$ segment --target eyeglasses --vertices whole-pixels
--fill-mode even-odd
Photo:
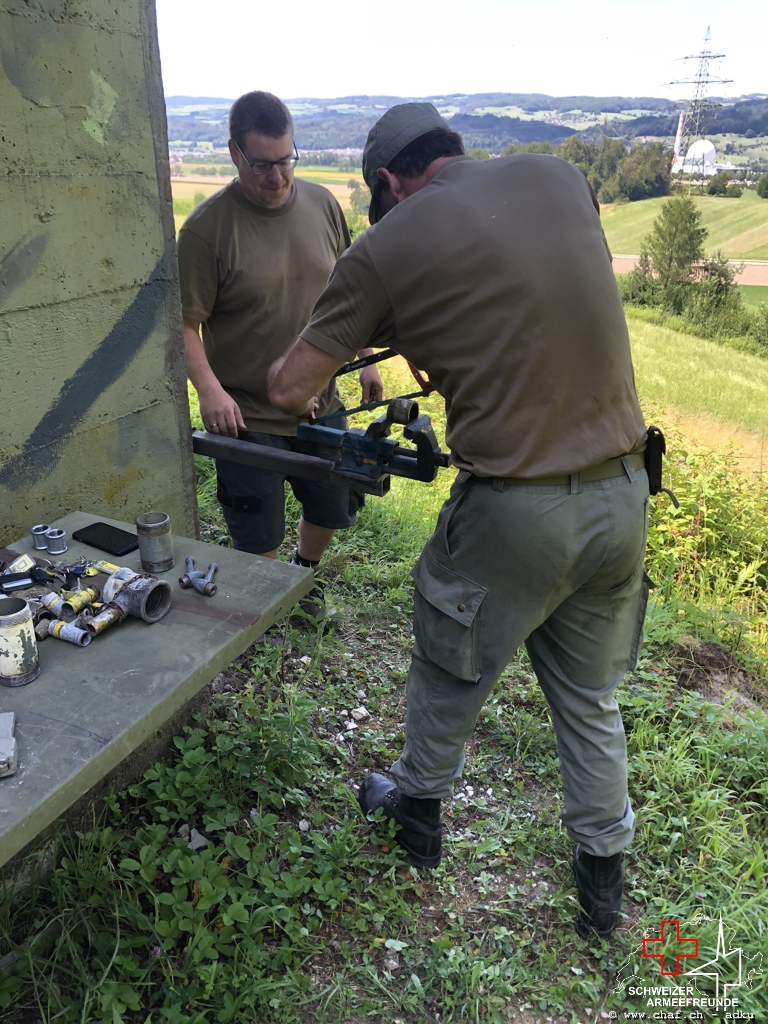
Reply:
[[[265,176],[271,173],[273,167],[278,167],[281,173],[287,171],[293,170],[300,158],[294,141],[294,156],[275,161],[261,160],[249,160],[235,141],[236,147],[243,158],[256,176]]]

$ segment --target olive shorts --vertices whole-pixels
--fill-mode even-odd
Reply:
[[[532,486],[459,474],[412,575],[416,584],[414,626],[415,640],[407,683],[406,746],[391,771],[401,792],[419,798],[449,797],[464,765],[463,749],[489,693],[516,650],[524,642],[550,709],[558,746],[564,803],[562,820],[570,836],[595,856],[609,856],[629,846],[634,833],[634,817],[627,794],[627,760],[625,734],[614,692],[625,673],[634,667],[641,642],[648,588],[643,566],[649,490],[646,472],[625,460],[625,475],[572,486]]]
[[[302,506],[302,516],[307,522],[319,527],[336,530],[350,528],[354,523],[357,510],[364,504],[364,497],[349,489],[329,481],[314,481],[223,460],[216,460],[217,480],[217,496],[235,549],[258,554],[278,549],[285,536],[285,482],[289,483],[296,498]],[[258,432],[240,432],[239,439],[282,450],[295,451],[298,438]]]

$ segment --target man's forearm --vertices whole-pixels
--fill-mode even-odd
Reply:
[[[196,329],[186,321],[183,330],[187,371],[188,376],[198,393],[220,385],[208,362],[201,339]]]
[[[298,416],[305,416],[312,409],[312,399],[325,388],[336,370],[343,365],[343,361],[306,342],[303,338],[299,338],[287,355],[272,366],[269,372],[269,399],[271,404],[285,412]]]

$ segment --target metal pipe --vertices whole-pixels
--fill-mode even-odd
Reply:
[[[0,598],[0,684],[10,687],[24,685],[33,681],[40,673],[39,655],[30,608],[25,600],[18,598]]]
[[[170,608],[172,595],[170,582],[149,576],[143,576],[126,567],[122,567],[109,577],[102,590],[102,598],[105,603],[116,603],[128,614],[141,618],[150,623],[154,623],[164,616]]]
[[[192,431],[192,451],[196,454],[279,472],[289,476],[295,471],[295,475],[305,479],[323,481],[331,479],[335,463],[329,460],[285,450],[276,449],[246,441],[213,435],[203,431]]]
[[[210,563],[207,572],[204,576],[201,573],[201,578],[191,578],[191,584],[197,592],[205,596],[214,596],[217,591],[217,587],[212,581],[214,575],[218,568],[217,563]]]
[[[82,647],[86,646],[90,643],[92,638],[89,633],[77,627],[72,622],[65,622],[61,620],[53,620],[48,623],[48,628],[49,634],[61,640],[67,641]]]
[[[66,534],[64,530],[57,528],[49,528],[46,533],[47,549],[50,554],[62,554],[67,551]]]
[[[99,597],[99,592],[94,588],[91,587],[73,591],[64,591],[60,592],[60,596],[64,599],[61,608],[62,613],[61,618],[70,621],[74,618],[95,600]]]
[[[59,593],[51,592],[41,596],[40,600],[43,606],[57,619],[62,618],[63,614],[63,607],[65,600]]]
[[[172,568],[175,562],[170,518],[165,512],[148,512],[138,516],[135,521],[142,567],[145,572],[154,573],[164,572]]]
[[[49,524],[39,524],[32,527],[30,532],[31,534],[33,543],[36,550],[47,550],[47,540],[46,536],[47,532],[50,528]]]
[[[84,628],[90,635],[95,636],[99,634],[111,626],[119,624],[126,618],[126,611],[118,604],[113,602],[103,605],[100,611],[94,616],[84,623]]]
[[[179,579],[179,584],[184,589],[192,588],[192,580],[198,578],[203,578],[205,573],[194,570],[195,560],[193,556],[186,556],[185,563],[186,571]]]

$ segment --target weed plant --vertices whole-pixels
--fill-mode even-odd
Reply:
[[[411,640],[409,569],[432,528],[450,474],[427,486],[395,480],[389,497],[369,501],[354,528],[338,538],[325,568],[329,593],[344,615],[333,627],[306,620],[249,649],[229,671],[209,714],[175,738],[173,755],[147,772],[128,792],[111,797],[91,830],[74,834],[61,828],[57,868],[27,888],[5,888],[0,909],[0,1018],[9,1022],[151,1024],[350,1022],[371,1021],[578,1024],[647,1010],[627,984],[666,984],[655,962],[641,960],[640,936],[658,934],[661,919],[679,919],[683,934],[698,936],[702,963],[714,957],[721,915],[729,946],[743,948],[745,983],[738,989],[739,1011],[759,1018],[768,1008],[760,957],[766,949],[767,739],[757,677],[764,648],[766,515],[761,486],[721,455],[670,434],[669,482],[681,501],[677,512],[663,496],[652,505],[648,568],[658,587],[650,609],[644,655],[618,693],[628,737],[630,785],[639,830],[626,862],[626,900],[620,928],[609,942],[579,940],[572,927],[576,899],[570,875],[571,844],[559,823],[559,763],[547,707],[523,655],[511,663],[481,714],[456,796],[445,805],[445,862],[434,872],[411,869],[398,850],[390,824],[362,820],[353,786],[369,770],[386,770],[403,744],[405,677]],[[681,658],[697,669],[698,641],[717,641],[752,669],[754,691],[704,699],[692,673],[680,674]],[[208,460],[198,460],[202,524],[207,538],[224,539]],[[410,389],[402,363],[383,370],[390,394]],[[699,993],[713,996],[716,982],[710,975],[698,981]],[[202,850],[188,847],[193,827],[209,841]],[[442,430],[443,420],[434,397],[424,404]],[[363,705],[369,715],[357,724],[350,713]]]

